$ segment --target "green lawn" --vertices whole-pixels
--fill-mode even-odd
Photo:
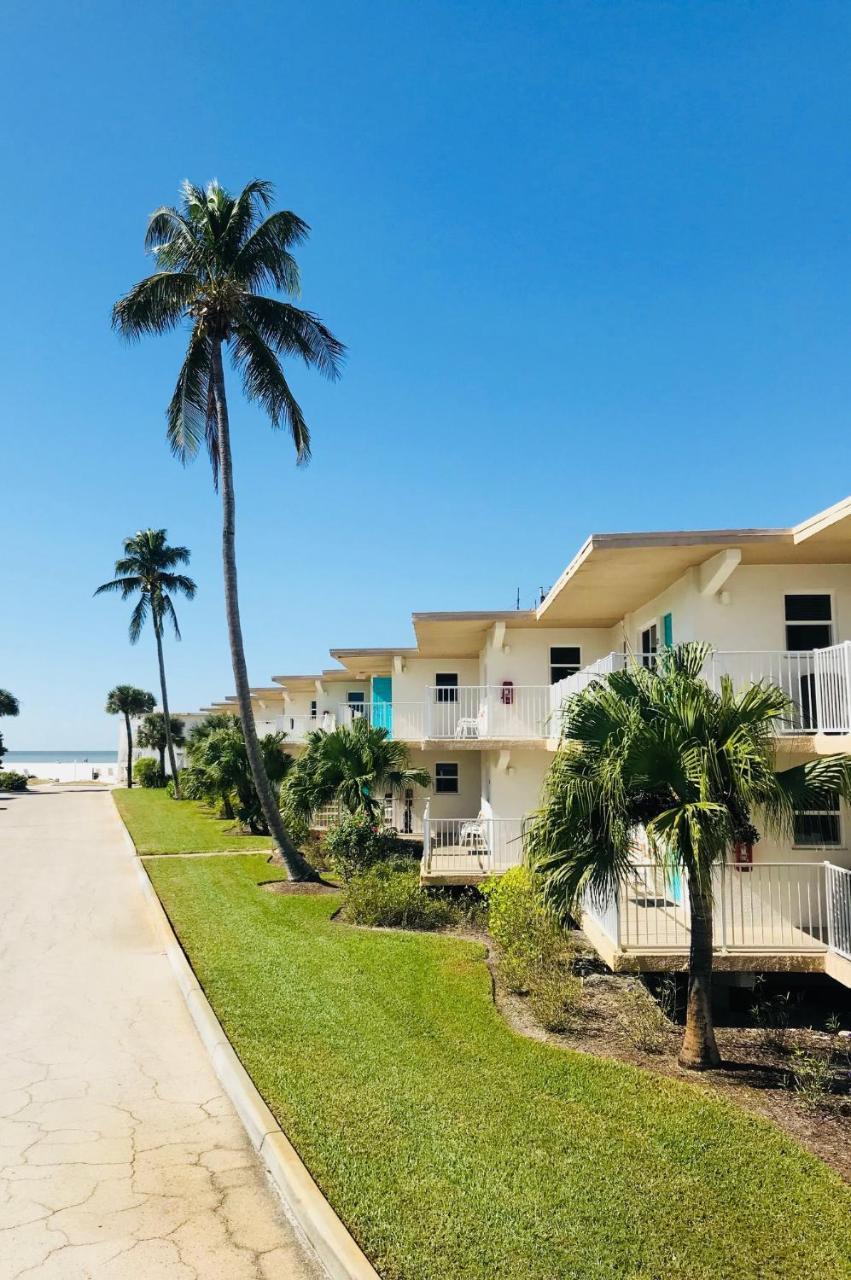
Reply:
[[[235,829],[233,822],[216,818],[205,806],[193,801],[173,801],[164,790],[135,787],[131,790],[115,789],[112,795],[139,853],[220,852],[238,850],[272,850],[269,837],[244,836]]]
[[[278,874],[259,858],[150,861],[149,871],[211,1001],[254,1080],[340,1215],[385,1277],[402,1280],[847,1280],[851,1272],[851,1196],[838,1177],[767,1124],[708,1096],[696,1087],[524,1039],[511,1032],[495,1010],[480,946],[438,936],[359,930],[331,921],[337,896],[287,897],[268,894],[256,885]]]

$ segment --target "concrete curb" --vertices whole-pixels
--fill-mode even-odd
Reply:
[[[210,1057],[217,1076],[240,1118],[278,1193],[332,1280],[380,1280],[378,1274],[328,1202],[264,1101],[227,1038],[182,949],[119,811],[115,808],[127,845],[132,852],[140,885],[148,903],[158,935],[196,1028]]]

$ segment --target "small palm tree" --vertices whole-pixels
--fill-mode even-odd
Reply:
[[[837,754],[778,772],[775,757],[775,725],[789,710],[789,699],[773,684],[754,684],[737,694],[726,677],[717,693],[701,677],[711,647],[693,642],[662,652],[654,672],[638,664],[595,682],[567,702],[563,716],[563,739],[545,782],[543,803],[527,831],[527,854],[540,875],[547,900],[560,914],[577,913],[584,894],[606,901],[629,873],[636,833],[644,826],[652,852],[666,870],[687,876],[691,916],[687,1012],[680,1064],[701,1070],[720,1063],[710,1006],[713,953],[713,871],[728,858],[733,843],[754,838],[756,821],[779,836],[791,831],[796,810],[823,808],[826,802],[851,795],[851,757]]]
[[[237,817],[242,825],[255,834],[269,834],[261,808],[248,759],[241,723],[236,716],[222,715],[210,717],[191,731],[188,750],[190,764],[188,783],[193,797],[219,803],[223,817]],[[260,738],[259,743],[266,773],[272,784],[279,787],[295,761],[283,749],[286,734],[276,733]]]
[[[359,717],[349,726],[342,726],[331,732],[317,730],[307,735],[307,749],[298,759],[285,784],[282,796],[284,809],[303,819],[309,819],[312,813],[321,806],[337,801],[353,814],[364,813],[373,818],[378,817],[384,795],[389,792],[398,796],[414,786],[427,787],[431,784],[427,769],[411,767],[409,751],[404,744],[390,738],[386,728],[373,727],[365,717]]]
[[[165,779],[165,757],[168,750],[175,797],[179,799],[178,775],[174,762],[174,747],[183,747],[185,740],[184,731],[185,723],[182,718],[169,715],[167,719],[163,712],[153,712],[146,715],[137,733],[137,742],[139,746],[158,752],[161,778]]]
[[[130,685],[120,685],[113,688],[108,695],[105,709],[108,714],[123,714],[125,722],[127,749],[127,789],[133,789],[133,746],[131,718],[152,712],[156,704],[153,694]]]
[[[269,182],[255,180],[234,197],[215,181],[203,189],[184,182],[179,208],[164,206],[150,215],[145,247],[156,256],[157,270],[132,288],[113,308],[113,326],[127,339],[165,333],[188,321],[191,331],[184,361],[167,413],[167,434],[173,452],[185,463],[205,444],[212,464],[214,483],[221,486],[225,602],[235,686],[247,752],[259,799],[277,853],[293,880],[316,879],[316,873],[288,835],[263,766],[253,715],[239,610],[235,548],[235,502],[230,428],[222,350],[228,348],[248,400],[257,402],[275,427],[288,427],[299,463],[309,459],[310,435],[303,413],[284,375],[280,356],[296,356],[331,379],[337,377],[345,348],[315,315],[260,291],[267,287],[294,298],[300,293],[299,270],[291,249],[305,240],[310,227],[290,211],[268,212],[274,191]]]
[[[168,544],[166,530],[146,529],[124,540],[124,556],[115,562],[116,578],[103,584],[95,591],[95,595],[119,591],[123,600],[138,594],[139,598],[132,612],[128,633],[132,644],[137,642],[150,614],[156,642],[165,732],[175,797],[179,799],[179,783],[171,735],[167,688],[162,644],[165,619],[170,620],[176,639],[180,640],[180,630],[172,598],[179,594],[190,600],[194,598],[197,589],[194,581],[186,575],[174,572],[177,567],[188,563],[191,554],[186,547],[173,547]]]
[[[20,708],[18,699],[11,693],[4,689],[0,689],[0,717],[15,717],[19,714]],[[1,763],[5,753],[2,734],[0,734],[0,761]]]

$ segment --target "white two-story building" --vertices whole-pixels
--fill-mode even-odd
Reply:
[[[688,640],[708,641],[714,648],[705,676],[716,685],[726,673],[737,686],[764,679],[780,685],[790,698],[791,712],[776,728],[779,767],[824,753],[851,750],[851,498],[791,528],[591,535],[535,610],[413,614],[414,646],[331,650],[338,666],[317,675],[273,677],[274,687],[255,691],[258,728],[283,728],[295,750],[312,728],[331,728],[362,715],[410,745],[412,761],[429,769],[431,789],[388,802],[388,815],[401,830],[423,835],[423,880],[443,883],[473,882],[522,860],[522,822],[538,805],[541,787],[558,742],[563,700],[591,680],[633,660],[652,665],[659,648]],[[851,966],[851,815],[841,806],[797,815],[793,837],[782,843],[763,837],[746,866],[723,874],[716,931],[723,956],[762,953],[762,966],[821,963],[831,949]],[[687,889],[661,882],[636,849],[636,873],[614,903],[589,906],[587,926],[611,964],[621,957],[650,968],[662,955],[681,956],[688,943]]]

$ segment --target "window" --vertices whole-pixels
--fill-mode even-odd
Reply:
[[[654,668],[656,656],[658,649],[658,631],[657,624],[653,623],[641,632],[640,642],[641,662],[646,668]]]
[[[445,763],[435,763],[435,793],[457,794],[459,790],[459,767],[457,763]]]
[[[813,846],[817,847],[841,845],[841,825],[838,799],[823,802],[822,807],[817,810],[797,811],[794,816],[794,844],[800,846]]]
[[[832,615],[831,598],[829,594],[785,595],[786,649],[792,651],[808,651],[818,648],[829,647],[832,643]]]
[[[456,673],[435,673],[435,701],[439,703],[453,702],[458,702],[458,677]]]
[[[347,705],[352,719],[363,716],[365,709],[365,695],[363,691],[349,691],[347,694]]]
[[[550,647],[550,683],[554,684],[580,670],[581,666],[581,647],[561,646]]]
[[[318,705],[317,700],[311,700],[310,705],[310,715],[311,719],[317,719]]]

